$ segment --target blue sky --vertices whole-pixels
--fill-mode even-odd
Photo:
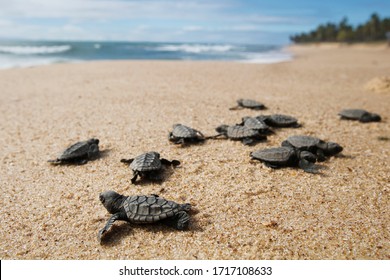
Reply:
[[[390,0],[378,0],[328,0],[324,1],[294,0],[186,0],[179,1],[167,0],[25,0],[0,0],[0,38],[9,39],[85,40],[147,41],[170,42],[221,42],[244,43],[272,43],[283,44],[289,42],[289,35],[313,29],[318,25],[329,21],[339,22],[342,17],[347,16],[351,24],[361,23],[367,20],[372,12],[377,12],[382,17],[390,17]]]

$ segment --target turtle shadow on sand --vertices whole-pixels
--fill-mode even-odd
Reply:
[[[150,175],[141,179],[134,181],[133,185],[142,186],[144,186],[154,184],[161,184],[170,178],[174,173],[176,169],[180,169],[182,167],[180,166],[176,166],[174,167],[168,166],[162,168],[157,172],[153,175]]]
[[[186,142],[181,142],[177,143],[171,142],[171,144],[179,148],[188,148],[192,146],[200,146],[204,145],[207,140],[211,138],[209,137],[204,137],[206,138],[202,141]]]
[[[134,233],[133,229],[138,229],[142,230],[146,232],[156,233],[160,232],[164,233],[173,232],[177,232],[177,229],[170,225],[170,220],[166,220],[164,221],[160,221],[153,224],[132,224],[127,222],[123,222],[122,224],[113,225],[109,232],[104,235],[99,242],[103,246],[112,246],[119,245],[122,239],[129,237]],[[202,232],[203,228],[199,224],[192,216],[190,225],[187,229],[179,232]],[[191,210],[191,214],[194,211],[196,215],[196,210]]]
[[[100,154],[98,158],[95,159],[95,160],[100,158],[104,158],[108,157],[109,153],[113,150],[111,148],[107,148],[103,150],[100,150]]]
[[[335,158],[348,159],[355,159],[356,157],[357,156],[342,154],[344,153],[339,153],[341,154],[338,154],[334,156]]]
[[[50,160],[47,162],[51,163],[52,166],[79,166],[88,164],[89,162],[93,162],[99,160],[99,159],[103,159],[107,157],[112,149],[105,149],[99,151],[99,155],[92,157],[85,161],[76,160],[72,161],[73,160],[68,161],[58,162],[54,162]]]

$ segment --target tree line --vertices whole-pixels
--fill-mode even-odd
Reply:
[[[386,33],[390,32],[390,18],[385,18],[381,19],[377,13],[373,13],[367,22],[358,25],[354,27],[348,23],[348,18],[344,17],[338,24],[332,23],[321,24],[314,30],[308,32],[290,36],[290,40],[296,43],[315,42],[369,42],[386,40]]]

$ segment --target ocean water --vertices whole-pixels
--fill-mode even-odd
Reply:
[[[74,62],[97,60],[136,60],[140,59],[147,60],[207,60],[230,61],[249,63],[273,63],[291,60],[293,55],[283,50],[283,46],[271,45],[220,44],[190,43],[166,43],[132,42],[97,42],[55,41],[0,41],[0,69],[19,67],[28,67],[48,64]]]

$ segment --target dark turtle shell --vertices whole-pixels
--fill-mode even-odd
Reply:
[[[361,122],[377,122],[381,121],[381,119],[380,115],[373,113],[371,113],[365,110],[361,109],[346,109],[339,112],[339,114],[342,119],[355,120],[357,120]]]
[[[303,151],[304,150],[309,150],[316,149],[319,144],[323,144],[325,142],[320,139],[315,137],[314,137],[302,135],[295,135],[287,138],[282,144],[282,146],[291,146]]]
[[[88,157],[88,153],[90,150],[90,146],[92,145],[96,145],[100,144],[98,139],[93,139],[93,138],[86,141],[81,141],[74,144],[67,148],[58,158],[58,160],[63,161],[65,161],[84,157]]]
[[[242,119],[242,123],[239,125],[242,125],[250,129],[253,129],[261,131],[267,131],[269,130],[269,126],[264,122],[256,118],[252,117],[243,117]]]
[[[156,152],[148,152],[143,154],[142,154],[134,158],[130,165],[130,168],[135,171],[142,171],[140,172],[157,170],[161,169],[162,165],[162,164],[160,160],[160,154]]]
[[[255,109],[264,109],[266,108],[264,104],[261,103],[254,100],[248,99],[238,99],[237,101],[238,105],[246,108]]]
[[[98,157],[100,153],[98,144],[100,140],[92,138],[90,140],[78,142],[72,145],[62,152],[63,153],[53,160],[49,160],[47,161],[53,164],[59,164],[68,163],[83,164],[87,162],[88,160],[93,159]]]
[[[267,116],[264,118],[260,117],[266,124],[272,127],[295,127],[299,126],[298,124],[298,120],[292,116],[280,114],[275,114]]]
[[[130,222],[139,223],[151,223],[159,221],[173,216],[180,211],[189,211],[190,207],[190,204],[179,204],[175,202],[164,199],[155,195],[147,196],[142,195],[140,196],[131,196],[127,197],[123,204],[124,209],[128,218]]]
[[[297,158],[296,153],[294,149],[289,147],[279,147],[275,148],[270,148],[256,151],[251,153],[250,156],[255,159],[268,163],[272,165],[279,166],[291,165],[293,162],[297,161]]]
[[[235,139],[239,139],[255,137],[259,135],[259,133],[257,130],[253,129],[243,126],[238,125],[234,125],[232,126],[228,126],[226,133],[226,135],[228,138]]]
[[[204,139],[204,135],[199,131],[184,125],[180,124],[175,124],[173,127],[172,136],[176,138],[196,139],[202,140]]]

